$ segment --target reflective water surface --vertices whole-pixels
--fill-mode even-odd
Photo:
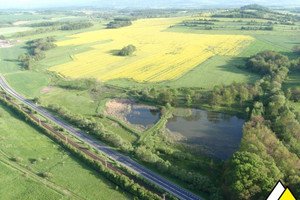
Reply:
[[[218,157],[222,159],[226,159],[236,151],[241,140],[242,136],[242,128],[245,121],[234,116],[229,115],[225,114],[212,112],[196,109],[189,109],[189,116],[174,116],[168,120],[167,124],[167,128],[173,132],[178,132],[186,137],[186,143],[203,145],[210,151]]]
[[[154,124],[159,121],[160,117],[160,111],[158,110],[156,110],[145,107],[136,106],[132,105],[131,108],[130,112],[126,115],[126,119],[132,124],[136,124],[145,126],[146,127]]]

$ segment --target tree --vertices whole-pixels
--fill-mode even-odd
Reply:
[[[129,56],[133,54],[133,52],[137,51],[136,50],[136,47],[134,45],[130,44],[130,45],[124,47],[119,51],[118,55],[121,56]]]
[[[192,102],[192,99],[190,95],[186,95],[185,98],[187,106],[191,106]]]
[[[277,181],[278,177],[274,177],[280,172],[271,162],[270,165],[266,166],[262,158],[257,155],[253,153],[247,152],[236,152],[233,156],[228,165],[225,177],[226,181],[226,185],[230,186],[229,190],[233,198],[242,200],[247,199],[258,199],[266,196],[272,188]]]
[[[158,102],[163,105],[166,105],[164,104],[168,103],[172,104],[174,100],[174,97],[171,92],[167,90],[163,90],[158,96]]]
[[[277,52],[271,51],[263,51],[249,58],[246,64],[246,67],[252,71],[256,73],[258,73],[262,75],[271,74],[273,73],[271,72],[275,72],[278,70],[282,67],[284,67],[288,66],[290,62],[289,61],[288,57],[281,54]]]

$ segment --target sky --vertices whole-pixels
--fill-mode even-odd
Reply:
[[[82,6],[105,7],[123,8],[126,7],[155,8],[178,7],[207,7],[205,6],[220,7],[227,6],[232,7],[236,6],[237,7],[247,4],[256,3],[263,5],[272,6],[290,6],[288,7],[300,6],[300,0],[288,0],[284,1],[274,0],[0,0],[0,9],[19,8],[17,9],[43,8],[47,8],[68,7],[73,6],[77,7]]]

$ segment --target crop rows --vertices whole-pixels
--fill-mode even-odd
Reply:
[[[152,19],[138,20],[131,26],[119,29],[108,29],[83,33],[71,36],[70,39],[57,43],[57,45],[62,46],[70,45],[71,49],[73,45],[77,45],[93,43],[98,41],[113,40],[108,43],[93,45],[92,50],[72,56],[73,61],[49,68],[51,71],[55,71],[65,76],[73,78],[95,78],[102,81],[121,78],[132,79],[141,82],[155,82],[174,79],[179,77],[214,55],[228,55],[233,56],[239,54],[241,50],[250,44],[254,40],[251,36],[233,35],[216,35],[177,33],[165,31],[169,26],[183,19]],[[130,44],[137,46],[137,51],[131,56],[124,57],[115,55],[116,51]]]

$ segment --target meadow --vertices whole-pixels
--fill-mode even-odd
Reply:
[[[48,70],[54,71],[70,78],[95,78],[100,81],[104,81],[121,78],[130,79],[141,82],[157,82],[176,79],[206,60],[216,55],[222,55],[233,56],[237,55],[254,40],[252,37],[235,35],[205,35],[178,33],[164,32],[162,31],[169,27],[183,18],[173,18],[169,19],[148,19],[135,21],[132,26],[123,28],[117,30],[109,29],[83,33],[70,36],[70,39],[55,43],[59,46],[67,46],[87,44],[102,41],[113,40],[103,44],[92,45],[93,50],[88,51],[78,54],[72,55],[73,61],[67,63],[52,67]],[[119,49],[129,44],[133,44],[137,49],[136,53],[132,56],[117,56],[112,52]]]
[[[1,169],[0,174],[1,180],[5,180],[0,182],[0,194],[3,199],[29,199],[94,199],[95,195],[99,199],[132,199],[130,195],[124,193],[121,189],[115,190],[115,185],[108,181],[101,175],[80,161],[51,140],[46,136],[37,131],[25,122],[19,119],[12,113],[0,104],[0,130],[1,134],[0,139],[1,148],[0,155],[0,165]],[[40,176],[45,172],[49,172],[54,176],[47,180]],[[6,192],[12,190],[15,192]]]
[[[26,27],[8,27],[6,28],[0,28],[0,35],[12,34],[13,33],[24,31],[30,30],[32,28]]]

